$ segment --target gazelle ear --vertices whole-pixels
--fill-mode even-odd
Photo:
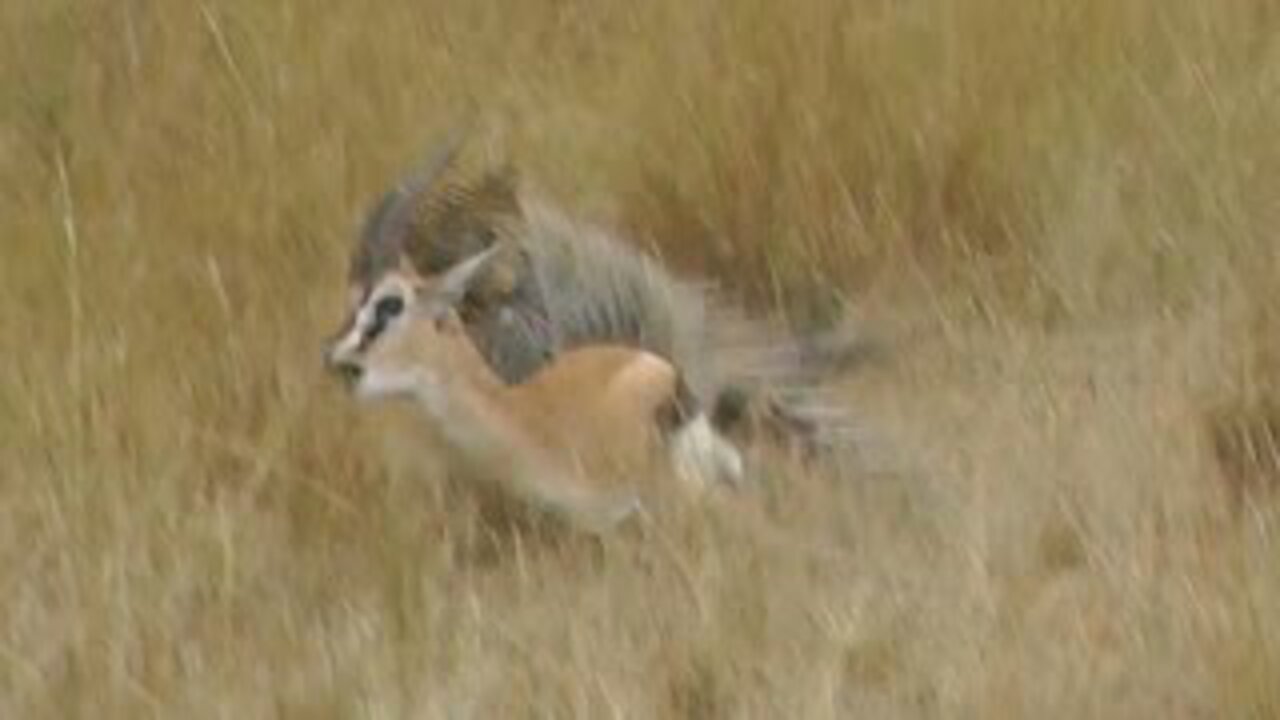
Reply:
[[[457,305],[465,296],[477,279],[481,277],[486,270],[490,268],[509,243],[500,241],[495,243],[485,250],[456,264],[442,275],[433,294],[434,299],[450,307]]]

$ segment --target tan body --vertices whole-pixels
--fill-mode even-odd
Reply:
[[[484,481],[496,481],[528,501],[569,515],[588,527],[605,527],[629,513],[642,498],[655,495],[647,483],[668,479],[657,420],[675,394],[675,369],[654,355],[613,347],[591,347],[570,352],[519,386],[506,386],[493,376],[469,343],[460,337],[456,381],[444,389],[423,381],[410,397],[442,439],[449,467]]]
[[[524,383],[494,394],[491,399],[523,434],[554,453],[577,458],[591,467],[607,467],[651,457],[658,439],[654,422],[676,394],[677,373],[670,364],[651,354],[614,346],[598,346],[566,352],[556,363],[537,373]]]
[[[373,291],[329,353],[329,364],[351,377],[357,395],[370,399],[395,397],[412,401],[444,443],[449,468],[499,483],[522,498],[565,515],[588,529],[605,529],[643,505],[700,493],[720,475],[733,482],[740,471],[736,451],[717,438],[704,416],[685,417],[679,372],[667,361],[651,353],[619,346],[589,346],[567,352],[519,385],[506,385],[491,369],[466,334],[452,304],[491,254],[486,252],[431,284],[405,272],[390,273]],[[398,313],[379,313],[399,304]]]

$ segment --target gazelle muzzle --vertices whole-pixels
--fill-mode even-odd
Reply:
[[[353,318],[352,322],[327,342],[323,354],[323,362],[326,370],[336,375],[350,387],[354,387],[363,375],[364,369],[358,358],[359,353],[365,343],[364,334],[357,326],[357,318]]]

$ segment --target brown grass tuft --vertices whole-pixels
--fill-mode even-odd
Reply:
[[[1280,406],[1262,402],[1247,406],[1238,405],[1220,410],[1210,416],[1208,423],[1215,458],[1220,465],[1227,491],[1232,501],[1237,505],[1261,492],[1274,492],[1280,488]]]

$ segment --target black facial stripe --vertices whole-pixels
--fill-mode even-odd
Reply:
[[[403,312],[405,305],[404,299],[397,295],[388,295],[375,302],[372,323],[362,335],[357,347],[358,351],[363,351],[386,330],[392,320],[393,320]]]

